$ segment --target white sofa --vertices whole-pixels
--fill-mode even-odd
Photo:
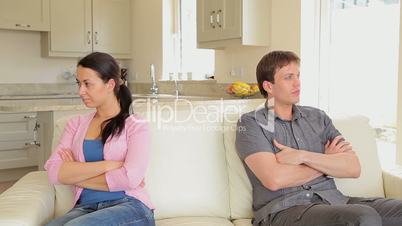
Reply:
[[[242,226],[251,226],[252,211],[251,206],[251,186],[236,152],[234,144],[236,122],[239,116],[235,109],[245,112],[250,111],[264,101],[263,100],[227,101],[222,104],[218,101],[200,102],[192,104],[192,110],[185,104],[176,108],[175,113],[177,119],[186,122],[163,121],[173,112],[169,110],[174,104],[153,104],[152,112],[144,106],[136,108],[137,113],[151,119],[152,137],[151,161],[146,177],[146,186],[156,207],[155,216],[158,226],[229,226],[233,225]],[[71,208],[72,196],[69,186],[53,186],[48,184],[46,172],[40,171],[28,174],[19,180],[16,184],[0,195],[0,225],[16,225],[21,226],[42,225],[55,217],[62,215]],[[356,196],[383,196],[395,198],[402,198],[402,170],[397,167],[386,172],[381,170],[378,158],[375,138],[373,129],[369,126],[367,118],[360,116],[354,116],[334,119],[334,124],[353,145],[360,158],[362,166],[362,174],[359,179],[351,180],[337,180],[338,187],[346,194]],[[55,140],[59,137],[67,119],[63,119],[58,122],[55,129]],[[198,116],[189,118],[189,114]]]

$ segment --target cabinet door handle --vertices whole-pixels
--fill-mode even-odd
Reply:
[[[214,16],[216,12],[214,11],[212,11],[210,15],[210,26],[213,28],[215,28]]]
[[[222,27],[221,20],[221,18],[222,10],[218,10],[216,17],[216,21],[219,27]]]
[[[96,30],[94,33],[94,39],[96,46],[99,42],[98,37],[98,33]]]
[[[29,28],[32,26],[29,24],[15,24],[16,27]]]
[[[89,30],[87,33],[87,44],[91,44],[91,33]]]
[[[24,119],[35,119],[38,118],[34,115],[26,115],[25,114]]]

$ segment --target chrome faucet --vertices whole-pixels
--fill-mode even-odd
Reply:
[[[150,89],[152,95],[157,95],[158,93],[158,87],[156,83],[155,68],[155,67],[152,63],[150,66],[150,73],[152,84],[151,88]]]

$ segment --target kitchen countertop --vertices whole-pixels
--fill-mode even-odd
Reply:
[[[82,104],[80,99],[36,99],[24,100],[18,99],[16,100],[0,100],[0,112],[31,112],[46,111],[69,110],[84,110],[89,108]]]
[[[76,95],[60,95],[55,94],[55,95],[22,96],[0,96],[0,112],[6,113],[17,112],[29,112],[52,111],[77,110],[88,110],[88,108],[82,103],[80,98]],[[160,98],[155,99],[148,95],[143,96],[136,94],[133,99],[139,103],[144,105],[147,103],[155,104],[156,103],[173,103],[176,99],[171,95],[160,95]],[[217,102],[223,100],[223,98],[219,97],[184,96],[180,96],[178,103],[183,105],[188,104],[188,100],[193,103],[208,102]],[[225,102],[228,103],[232,101],[237,101],[237,103],[244,101],[259,100],[263,101],[263,99],[248,99],[230,98],[228,99],[224,98]]]
[[[0,96],[0,101],[7,100],[28,100],[47,99],[66,99],[77,98],[78,100],[79,96],[76,94],[48,94],[44,95],[18,95],[8,96],[4,95]]]

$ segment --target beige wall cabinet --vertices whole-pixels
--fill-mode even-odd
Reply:
[[[81,57],[92,51],[96,51],[107,52],[118,58],[130,58],[131,52],[131,0],[51,0],[50,5],[50,10],[51,14],[50,19],[51,29],[49,33],[43,34],[42,38],[44,50],[44,55],[49,56],[72,57]]]
[[[37,140],[37,132],[39,124],[37,122],[35,113],[27,112],[29,113],[4,113],[0,114],[0,170],[33,166],[37,166],[40,153],[39,144]]]
[[[49,0],[0,0],[0,28],[5,29],[23,30],[42,31],[49,31],[50,26],[49,23]]]
[[[60,128],[56,126],[57,121],[67,117],[71,117],[75,115],[79,115],[86,114],[93,111],[93,109],[86,110],[77,110],[55,111],[45,111],[37,113],[37,119],[41,126],[38,134],[38,138],[40,143],[41,154],[38,160],[38,164],[39,170],[44,170],[44,165],[59,141],[54,141],[53,138],[55,133],[62,134],[64,128]]]
[[[271,0],[197,0],[197,40],[199,48],[222,48],[235,45],[268,46],[269,42],[270,26],[271,17],[270,19]]]

